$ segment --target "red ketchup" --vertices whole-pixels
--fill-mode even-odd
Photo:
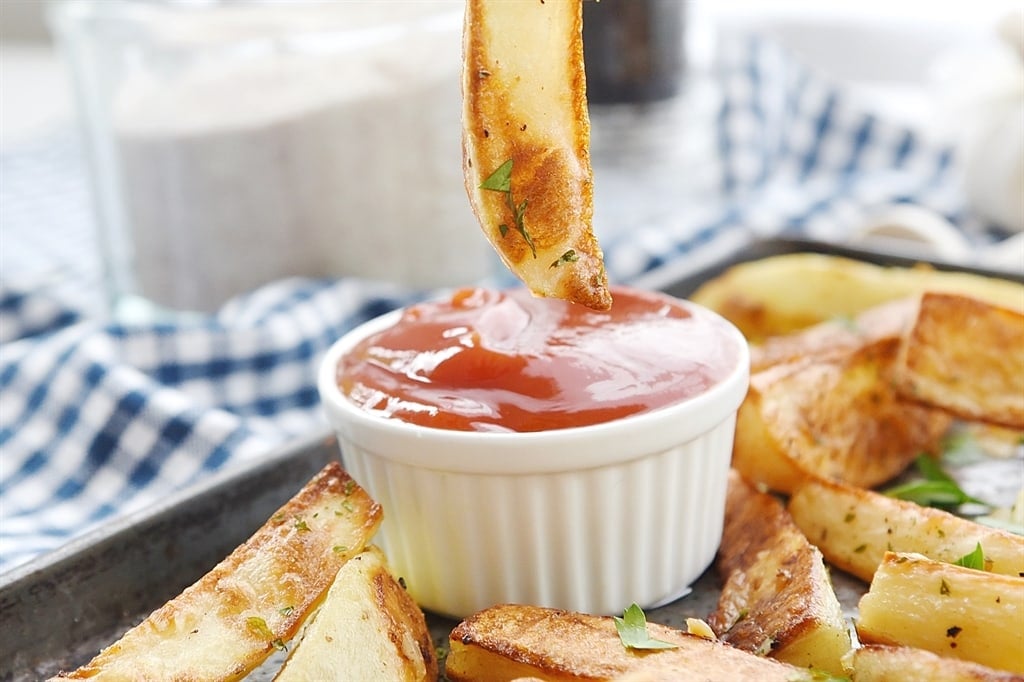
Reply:
[[[504,292],[481,289],[462,289],[446,300],[409,306],[396,324],[363,340],[339,362],[338,385],[352,402],[373,413],[429,427],[454,430],[531,432],[596,424],[655,409],[698,395],[726,377],[735,367],[740,352],[724,321],[708,312],[657,293],[621,288],[613,289],[614,305],[608,313],[558,300],[535,298],[523,288]]]

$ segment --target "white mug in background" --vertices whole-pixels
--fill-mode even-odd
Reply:
[[[496,260],[478,231],[463,188],[460,146],[461,1],[435,0],[322,2],[63,0],[52,5],[51,20],[73,75],[85,130],[109,292],[115,311],[127,300],[139,299],[170,310],[212,311],[233,296],[280,278],[352,276],[388,280],[413,287],[430,288],[474,283],[492,273]]]

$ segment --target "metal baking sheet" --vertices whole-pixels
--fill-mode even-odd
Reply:
[[[204,574],[248,537],[327,462],[340,456],[335,439],[324,432],[285,447],[253,463],[227,471],[156,506],[106,526],[58,550],[0,575],[0,681],[38,680],[81,665],[134,624]],[[907,266],[927,260],[910,254],[884,253],[797,240],[762,241],[718,262],[684,271],[668,268],[652,272],[640,284],[685,297],[701,283],[737,263],[785,253],[813,252],[850,257],[874,263]],[[649,620],[683,628],[687,617],[706,617],[717,601],[719,580],[711,568],[696,582],[690,595],[648,613]],[[851,611],[866,586],[837,571],[833,578],[841,602]],[[454,621],[427,614],[436,645],[444,648]],[[1023,277],[932,262],[939,269],[966,270],[1023,281]],[[272,672],[258,672],[253,679],[270,679]]]

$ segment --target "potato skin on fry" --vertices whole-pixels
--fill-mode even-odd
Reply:
[[[751,347],[751,370],[755,372],[777,365],[843,356],[866,346],[887,340],[891,342],[900,340],[913,320],[918,307],[918,299],[914,297],[891,301],[869,309],[850,319],[836,319],[823,322],[793,333],[769,337],[760,344]]]
[[[945,409],[959,417],[1024,430],[1024,312],[995,306],[966,296],[928,292],[921,297],[918,313],[901,347],[894,374],[896,388],[908,398]]]
[[[842,659],[852,647],[845,619],[820,552],[810,544],[793,522],[779,500],[754,488],[734,470],[730,472],[723,537],[716,565],[724,584],[716,610],[709,616],[709,622],[719,639],[745,651],[763,654],[796,666],[824,670],[836,675],[845,674]]]
[[[252,536],[213,569],[79,669],[58,675],[56,679],[103,679],[220,681],[241,679],[260,664],[277,647],[294,636],[303,620],[319,603],[340,567],[365,546],[383,520],[380,506],[335,462],[329,464]]]
[[[710,682],[744,680],[795,682],[813,679],[807,671],[743,652],[730,646],[649,622],[647,627],[651,637],[676,644],[677,648],[652,651],[627,649],[619,638],[612,618],[525,605],[500,605],[479,612],[463,621],[452,631],[445,672],[452,682],[506,682],[526,678],[555,681],[632,679],[639,681]]]
[[[901,646],[867,645],[856,649],[850,659],[852,670],[852,682],[905,682],[909,680],[927,680],[931,682],[1024,682],[1024,676],[1010,672],[997,670],[971,662],[941,657],[922,649]]]
[[[463,167],[468,197],[482,229],[508,268],[538,296],[562,298],[604,311],[612,306],[602,252],[592,230],[593,204],[593,176],[589,154],[590,130],[586,99],[582,41],[582,0],[560,0],[556,2],[523,2],[503,0],[467,0],[464,26],[463,117]],[[481,188],[481,184],[508,160],[512,160],[511,195]],[[516,207],[523,205],[522,223],[533,245],[517,230],[509,200]]]
[[[888,552],[876,572],[868,592],[861,598],[858,607],[857,631],[862,643],[897,644],[922,648],[942,656],[975,662],[989,667],[1024,674],[1024,627],[1020,627],[1024,611],[1024,578],[993,574],[931,559],[915,554]]]
[[[300,640],[294,643],[288,659],[274,682],[369,680],[376,682],[435,682],[438,677],[438,663],[423,613],[405,589],[391,573],[381,549],[372,545],[346,563],[338,573],[321,607],[304,629]]]
[[[942,561],[952,562],[969,553],[980,543],[986,558],[986,570],[994,573],[1015,576],[1024,575],[1024,537],[976,523],[941,510],[890,497],[880,493],[821,479],[808,481],[795,491],[788,502],[788,509],[794,520],[811,542],[818,546],[831,564],[869,583],[887,551],[914,552]]]
[[[899,339],[883,338],[845,352],[779,364],[752,374],[749,392],[739,411],[732,465],[749,480],[767,485],[770,489],[789,494],[808,478],[827,477],[863,487],[872,487],[896,477],[920,452],[936,452],[952,420],[946,413],[905,400],[890,386],[890,369],[899,347]]]
[[[851,259],[815,253],[796,253],[765,258],[737,265],[702,286],[689,298],[718,312],[735,324],[752,343],[759,343],[768,337],[785,334],[836,318],[851,318],[868,309],[892,300],[921,294],[925,291],[942,291],[972,296],[991,303],[1017,309],[1024,307],[1024,286],[1014,282],[969,273],[941,271],[925,265],[910,268],[882,266]]]

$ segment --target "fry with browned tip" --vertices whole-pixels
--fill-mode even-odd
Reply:
[[[535,295],[565,299],[603,311],[612,305],[601,249],[592,231],[593,193],[582,42],[582,0],[522,2],[515,0],[467,0],[464,26],[463,119],[463,162],[465,181],[471,204],[483,231],[506,265]]]

